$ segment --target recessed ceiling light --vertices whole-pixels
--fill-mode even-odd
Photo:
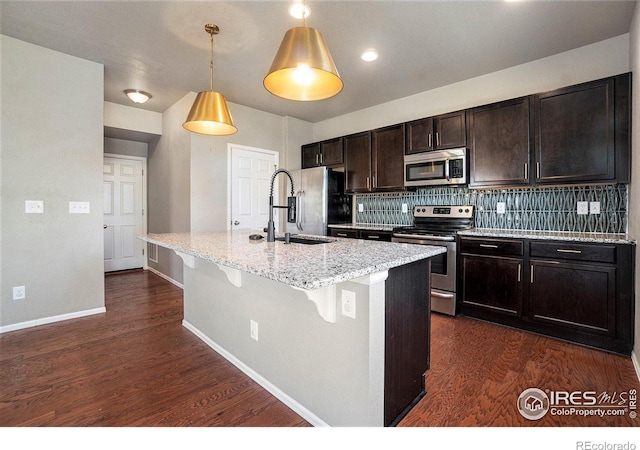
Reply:
[[[135,103],[144,103],[149,100],[152,96],[148,93],[140,90],[134,89],[128,89],[123,92],[129,97],[129,99]]]
[[[374,49],[368,49],[361,54],[361,59],[368,62],[376,60],[378,57],[378,52]]]
[[[306,18],[310,15],[310,8],[304,3],[300,0],[296,0],[289,8],[289,14],[293,17],[297,19],[301,19]]]

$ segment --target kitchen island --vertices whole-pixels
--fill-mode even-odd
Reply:
[[[145,241],[174,250],[184,260],[184,326],[312,424],[319,426],[384,426],[396,424],[424,394],[424,375],[429,365],[429,288],[430,258],[444,251],[437,247],[334,238],[324,239],[331,242],[304,244],[250,240],[248,231],[227,232],[151,234],[140,237]],[[306,236],[312,241],[321,237]]]

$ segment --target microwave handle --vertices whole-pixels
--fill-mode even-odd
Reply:
[[[445,176],[448,182],[449,181],[451,180],[450,173],[450,161],[451,160],[447,159],[445,161]]]

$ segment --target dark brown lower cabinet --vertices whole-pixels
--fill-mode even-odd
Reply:
[[[496,246],[501,241],[462,238],[460,263],[462,292],[459,309],[466,315],[629,356],[633,347],[635,245],[547,240],[510,240],[512,247],[519,242],[523,252],[520,267],[517,258],[502,256]]]
[[[384,426],[395,426],[425,394],[425,374],[429,367],[430,347],[430,260],[427,259],[390,269],[386,282],[385,297],[385,361]]]

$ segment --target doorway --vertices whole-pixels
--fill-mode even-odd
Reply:
[[[230,186],[228,190],[230,197],[228,204],[230,205],[228,229],[235,230],[244,229],[261,230],[267,226],[269,211],[269,194],[271,177],[278,165],[279,152],[263,149],[229,144],[230,160]],[[278,201],[278,194],[279,190],[277,184],[274,187],[274,198]],[[274,211],[274,220],[277,224],[277,211]]]
[[[146,180],[145,176],[146,164],[146,159],[139,157],[117,156],[104,156],[103,173],[104,205],[104,272],[111,272],[146,267],[145,245],[137,236],[146,233],[145,209],[146,205]]]

